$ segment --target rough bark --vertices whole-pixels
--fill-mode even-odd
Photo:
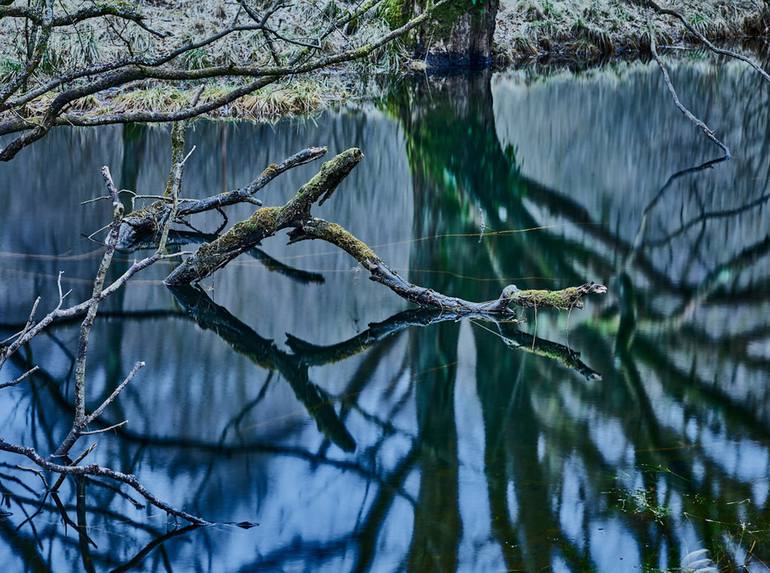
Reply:
[[[229,231],[210,243],[200,247],[196,253],[185,261],[166,278],[165,283],[169,286],[177,286],[199,281],[215,272],[246,251],[260,244],[262,240],[271,236],[282,229],[295,226],[305,219],[310,218],[310,206],[316,202],[322,203],[331,196],[338,185],[364,156],[358,148],[351,148],[324,164],[318,174],[300,189],[295,196],[282,207],[270,207],[258,209],[251,217],[234,225]]]
[[[288,170],[312,161],[324,155],[328,149],[324,147],[310,147],[300,151],[277,164],[270,164],[254,181],[244,187],[197,200],[181,199],[177,211],[177,218],[184,218],[195,214],[244,202],[262,203],[252,197],[275,178]],[[121,249],[134,249],[137,243],[153,238],[160,230],[167,219],[172,207],[168,200],[163,199],[131,212],[123,218],[117,245]],[[177,152],[172,149],[172,162]]]
[[[591,293],[602,294],[606,292],[606,286],[590,283],[561,290],[520,290],[514,285],[507,285],[497,299],[483,302],[474,302],[447,295],[411,283],[390,268],[371,248],[340,225],[310,216],[311,206],[317,202],[321,204],[332,195],[340,183],[364,157],[359,149],[351,148],[324,164],[318,174],[300,189],[294,197],[281,207],[269,207],[258,209],[250,218],[235,225],[227,232],[215,240],[200,247],[197,252],[177,267],[165,280],[166,286],[178,286],[196,283],[221,269],[238,256],[261,243],[265,239],[284,229],[290,228],[290,242],[314,239],[325,241],[345,251],[370,272],[370,279],[386,286],[406,300],[424,308],[435,308],[460,315],[477,314],[509,314],[511,305],[536,308],[553,308],[563,310],[582,307],[582,298]]]
[[[443,70],[455,68],[483,68],[491,65],[493,58],[493,40],[495,29],[495,22],[500,0],[453,0],[435,11],[430,24],[416,33],[415,44],[415,57],[424,58],[429,68]],[[383,15],[392,27],[400,26],[416,14],[423,12],[431,4],[427,0],[387,0],[383,8]]]

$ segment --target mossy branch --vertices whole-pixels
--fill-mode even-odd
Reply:
[[[247,186],[196,200],[190,199],[180,199],[177,211],[177,219],[182,219],[195,214],[218,209],[240,203],[247,202],[261,205],[261,201],[255,199],[254,195],[281,174],[293,168],[313,161],[324,155],[328,149],[324,147],[309,147],[294,154],[280,163],[268,165],[258,177]],[[130,249],[158,233],[168,216],[171,206],[168,200],[159,200],[131,212],[123,218],[118,244],[119,249]],[[177,151],[178,143],[172,130],[172,162],[176,161],[177,154],[181,157],[182,150]],[[167,195],[171,181],[169,177],[164,195]]]
[[[553,308],[563,310],[570,310],[574,308],[583,308],[583,298],[589,294],[604,294],[607,290],[604,285],[593,283],[587,283],[577,287],[570,287],[560,290],[517,290],[512,293],[509,299],[509,304],[525,307],[536,308]]]
[[[199,248],[197,252],[182,263],[166,278],[165,283],[169,286],[177,286],[197,282],[209,276],[246,251],[258,245],[262,241],[284,228],[294,227],[310,216],[310,206],[317,201],[320,205],[331,196],[338,185],[364,156],[358,148],[351,148],[325,163],[316,175],[298,191],[296,195],[283,206],[258,209],[251,217],[234,225],[230,230],[215,240]]]
[[[503,315],[511,313],[510,307],[514,306],[566,310],[583,307],[583,298],[589,294],[603,294],[608,290],[602,285],[591,283],[556,291],[540,290],[522,290],[508,284],[497,299],[483,302],[474,302],[436,292],[431,289],[412,284],[389,267],[370,247],[339,224],[312,217],[311,208],[314,203],[321,204],[331,196],[342,181],[364,157],[359,149],[351,148],[324,164],[319,172],[307,183],[284,206],[258,209],[250,218],[235,225],[227,232],[215,240],[200,247],[197,252],[176,268],[164,281],[169,286],[180,286],[195,283],[213,274],[238,256],[282,229],[291,228],[290,243],[312,239],[323,240],[343,250],[369,271],[371,280],[384,285],[406,300],[424,308],[433,308],[462,315],[475,314],[490,314]]]
[[[386,286],[406,300],[425,308],[437,308],[450,312],[471,314],[476,313],[507,314],[512,306],[566,310],[583,307],[583,298],[589,294],[603,294],[607,292],[606,286],[592,283],[560,290],[520,290],[512,284],[504,288],[498,299],[482,302],[474,302],[442,294],[431,289],[412,284],[395,272],[366,244],[340,225],[316,218],[312,218],[299,224],[290,234],[291,242],[310,239],[323,240],[338,247],[346,252],[370,272],[370,279]]]

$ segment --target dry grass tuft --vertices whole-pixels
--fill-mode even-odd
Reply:
[[[510,62],[529,57],[533,52],[537,55],[548,54],[560,56],[593,57],[639,52],[646,40],[648,18],[661,44],[690,44],[694,41],[679,23],[668,17],[661,17],[632,0],[501,0],[501,8],[498,14],[496,44],[499,60]],[[767,33],[770,10],[751,0],[736,0],[729,2],[714,0],[666,0],[663,4],[679,11],[689,18],[690,23],[711,39],[740,39],[748,33]]]
[[[644,46],[649,16],[661,45],[691,42],[678,22],[649,13],[634,0],[501,0],[496,36],[496,51],[501,64],[549,55],[588,59],[619,54],[634,55]],[[110,61],[125,56],[127,42],[135,52],[152,57],[182,43],[208,36],[230,25],[238,11],[238,3],[215,0],[143,0],[133,3],[145,15],[147,24],[169,36],[161,41],[136,25],[109,18],[83,22],[74,27],[56,29],[41,67],[29,83],[30,88],[55,76],[98,62]],[[246,96],[231,105],[215,112],[214,116],[265,119],[313,112],[326,104],[365,94],[372,96],[371,89],[384,74],[407,69],[423,71],[423,62],[413,61],[403,43],[396,42],[381,49],[366,61],[352,62],[340,68],[307,76],[301,82],[293,78]],[[770,27],[770,9],[753,0],[666,0],[666,4],[689,16],[691,23],[712,39],[739,38],[747,34],[767,34]],[[146,110],[167,111],[187,108],[199,86],[142,82],[80,100],[67,111],[91,114]],[[193,69],[229,64],[273,65],[262,31],[235,33],[214,44],[188,53],[174,64]],[[318,1],[314,0],[288,0],[274,18],[273,25],[292,38],[312,39],[336,17],[328,8],[353,10],[361,0]],[[0,83],[19,71],[25,58],[23,21],[13,18],[0,19]],[[326,39],[326,48],[337,51],[360,45],[384,33],[387,26],[376,8],[355,23],[355,34],[339,29]],[[200,101],[205,101],[236,85],[237,79],[226,85],[213,83],[206,86]],[[91,5],[91,0],[57,0],[57,10],[70,12]],[[30,104],[25,113],[38,116],[56,93]],[[301,47],[284,45],[283,57],[286,62]]]

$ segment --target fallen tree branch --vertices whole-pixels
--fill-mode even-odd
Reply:
[[[430,289],[418,286],[408,282],[396,272],[392,270],[362,241],[358,239],[340,225],[319,219],[314,218],[299,224],[290,235],[292,242],[308,239],[320,239],[339,247],[359,262],[370,274],[370,279],[386,286],[403,298],[421,307],[434,308],[455,312],[504,314],[509,311],[509,305],[533,308],[553,308],[563,310],[583,307],[582,298],[589,294],[602,294],[606,292],[606,286],[591,283],[560,290],[520,290],[514,285],[508,285],[497,299],[479,303],[445,295]]]
[[[247,186],[198,200],[182,199],[179,203],[175,219],[244,202],[254,202],[253,196],[278,176],[293,168],[310,162],[324,155],[328,149],[324,147],[309,147],[298,152],[277,164],[271,164],[253,181]],[[117,245],[122,249],[131,249],[137,242],[157,234],[163,224],[168,218],[171,207],[167,201],[160,200],[130,213],[123,218]]]
[[[703,121],[698,118],[686,107],[681,102],[672,82],[667,68],[657,52],[655,36],[651,26],[648,26],[650,41],[650,47],[651,53],[662,73],[666,86],[670,92],[676,106],[688,120],[689,120],[706,135],[706,137],[723,150],[726,158],[732,158],[730,150]]]
[[[689,32],[695,37],[711,51],[716,54],[739,60],[747,64],[757,71],[762,76],[765,81],[770,82],[770,75],[758,64],[751,59],[737,52],[722,48],[715,45],[703,34],[692,25],[683,14],[673,9],[659,5],[655,0],[644,0],[645,4],[650,7],[659,14],[664,15],[671,16],[679,20],[688,32]]]
[[[314,203],[322,204],[333,194],[340,183],[364,157],[359,149],[351,148],[324,164],[319,172],[307,183],[283,206],[258,209],[250,218],[235,225],[226,233],[215,240],[200,247],[197,252],[177,267],[165,280],[166,286],[180,286],[198,282],[222,268],[237,257],[283,229],[291,228],[290,243],[310,239],[320,239],[332,244],[346,252],[370,272],[371,279],[386,286],[403,298],[419,306],[466,314],[477,313],[505,314],[510,312],[510,305],[535,308],[553,308],[563,310],[582,307],[582,299],[589,294],[604,294],[607,287],[592,283],[556,291],[540,290],[520,290],[513,285],[507,286],[497,299],[484,302],[473,302],[450,296],[410,283],[386,265],[369,246],[338,224],[311,217],[310,210]]]
[[[364,158],[360,150],[353,148],[340,154],[323,165],[319,173],[301,188],[293,198],[282,207],[271,207],[258,209],[251,217],[234,225],[229,231],[210,243],[201,246],[195,254],[187,259],[173,271],[165,280],[166,286],[178,286],[200,281],[226,265],[245,251],[259,245],[261,241],[273,235],[282,229],[295,226],[299,221],[310,216],[310,206],[318,200],[321,204],[333,193],[337,186],[352,169]]]

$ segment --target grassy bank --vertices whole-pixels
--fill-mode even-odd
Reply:
[[[502,0],[497,20],[496,39],[497,60],[504,64],[542,57],[561,59],[590,59],[602,56],[631,57],[638,55],[648,33],[648,21],[660,43],[669,46],[697,46],[697,40],[674,18],[658,15],[638,2],[627,0]],[[768,31],[770,24],[770,3],[751,0],[732,0],[728,2],[712,0],[661,0],[659,4],[677,10],[697,29],[712,41],[727,41],[734,43],[748,39],[769,38]]]
[[[546,58],[555,61],[588,61],[603,57],[636,58],[647,34],[648,20],[661,44],[672,46],[691,46],[696,40],[673,18],[660,16],[630,0],[501,0],[495,36],[495,61],[499,67]],[[126,25],[120,28],[83,22],[74,29],[56,29],[36,76],[29,82],[34,86],[81,67],[125,57],[127,44],[162,53],[183,42],[212,35],[234,20],[240,6],[235,2],[172,0],[161,3],[152,1],[134,2],[152,29],[166,36],[160,40],[138,26]],[[388,45],[364,62],[355,62],[299,78],[289,78],[243,98],[213,113],[213,117],[265,119],[308,113],[351,98],[372,96],[376,82],[366,82],[362,79],[424,68],[423,62],[409,59],[408,40]],[[171,111],[187,108],[193,100],[206,102],[239,84],[235,78],[227,83],[200,84],[139,82],[80,100],[68,110],[93,115],[131,111]],[[750,37],[768,37],[770,3],[757,0],[670,0],[665,4],[682,12],[690,23],[712,40],[734,43]],[[258,31],[231,35],[203,49],[189,51],[177,64],[189,69],[241,63],[272,65],[264,34]],[[334,17],[338,0],[316,3],[305,0],[292,0],[292,6],[282,12],[282,28],[297,38],[311,38]],[[0,84],[22,68],[24,29],[18,19],[0,19]],[[360,42],[387,33],[386,11],[380,9],[355,22],[355,29],[341,30],[325,38],[323,48],[338,51],[346,48],[353,33]],[[53,92],[27,106],[25,114],[38,116],[57,93]],[[60,0],[71,12],[86,5],[81,0]],[[291,52],[281,55],[290,60]]]

